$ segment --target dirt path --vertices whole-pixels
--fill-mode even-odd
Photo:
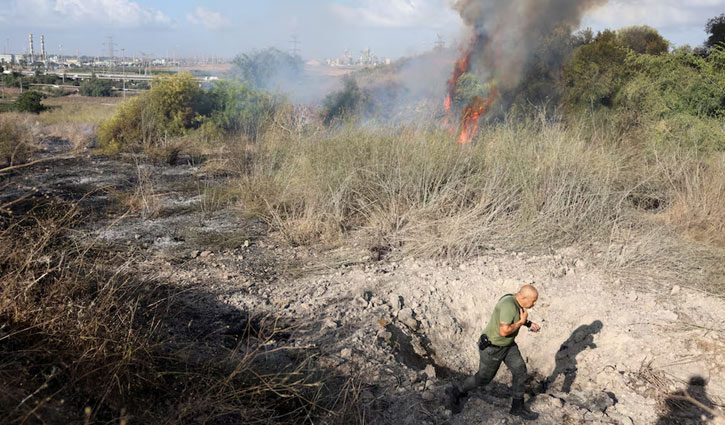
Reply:
[[[133,246],[142,254],[139,270],[181,285],[199,285],[219,303],[245,312],[278,314],[298,326],[288,342],[314,350],[320,363],[358,376],[365,384],[361,395],[367,406],[370,423],[422,424],[519,423],[508,415],[510,376],[504,367],[489,388],[471,394],[462,413],[453,416],[442,404],[444,387],[478,367],[475,342],[498,298],[530,282],[540,289],[541,299],[529,316],[544,327],[540,334],[521,333],[518,341],[532,377],[527,387],[532,408],[542,414],[535,423],[608,423],[625,424],[706,423],[711,419],[699,408],[672,398],[686,389],[706,406],[723,406],[725,399],[725,301],[697,291],[654,280],[637,281],[617,278],[590,265],[573,249],[542,256],[499,252],[458,265],[431,261],[373,262],[367,252],[327,252],[281,246],[258,220],[245,218],[231,207],[204,211],[202,183],[212,181],[197,167],[189,165],[165,166],[79,155],[69,159],[41,164],[2,178],[0,203],[22,198],[24,203],[56,197],[81,202],[88,211],[99,211],[86,225],[79,238]],[[127,211],[120,200],[138,189],[143,169],[156,205],[154,215]],[[17,203],[15,213],[23,213],[23,203]]]

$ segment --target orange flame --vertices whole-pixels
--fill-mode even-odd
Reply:
[[[479,97],[474,97],[464,109],[462,116],[462,128],[458,140],[458,144],[466,144],[471,142],[477,133],[481,116],[487,112],[497,96],[498,96],[498,92],[496,88],[492,86],[488,97],[484,100]]]
[[[484,99],[477,97],[473,98],[463,110],[461,121],[461,131],[458,139],[458,143],[463,144],[471,142],[475,136],[478,130],[480,117],[488,111],[498,95],[497,90],[492,84],[488,98]],[[446,115],[444,122],[445,127],[449,126],[451,115],[451,108],[452,100],[455,94],[457,83],[460,78],[464,73],[468,72],[471,58],[477,37],[475,34],[473,39],[466,50],[461,52],[462,56],[455,63],[452,76],[448,82],[448,90],[444,104]]]

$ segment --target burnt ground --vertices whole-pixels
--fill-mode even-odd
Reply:
[[[191,317],[178,318],[199,337],[199,350],[209,344],[208,334],[214,333],[223,344],[231,344],[245,332],[249,317],[274,315],[283,319],[287,329],[280,338],[313,354],[320,366],[359,378],[367,423],[426,424],[520,423],[508,415],[510,375],[503,369],[488,388],[472,393],[460,414],[453,415],[443,403],[446,386],[477,368],[475,341],[497,299],[526,283],[535,283],[543,296],[530,317],[544,326],[540,335],[520,334],[518,341],[532,377],[527,387],[529,404],[542,415],[533,423],[702,424],[715,420],[699,405],[679,400],[686,390],[704,405],[716,408],[725,401],[725,334],[717,324],[725,322],[725,301],[686,287],[629,282],[591,265],[575,247],[543,255],[497,251],[461,264],[411,259],[377,261],[370,252],[354,246],[330,251],[321,247],[290,247],[277,238],[259,218],[245,216],[233,201],[208,201],[209,192],[224,185],[227,177],[206,174],[202,165],[183,158],[174,165],[158,164],[137,156],[113,158],[83,152],[0,175],[0,203],[16,216],[77,203],[85,220],[72,236],[81,242],[134,253],[136,271],[158,281],[189,289],[185,302],[193,306]],[[45,157],[63,155],[69,147],[60,139],[45,140]],[[284,355],[273,361],[285,362]]]

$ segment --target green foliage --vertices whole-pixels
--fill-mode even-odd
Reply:
[[[279,50],[275,48],[268,48],[268,49],[257,51],[247,54],[238,55],[233,61],[234,66],[230,72],[233,77],[248,84],[254,88],[273,88],[273,82],[277,79],[298,79],[303,70],[303,63],[301,59]]]
[[[725,116],[725,73],[718,63],[718,58],[724,55],[719,49],[709,60],[690,53],[679,52],[674,54],[657,56],[631,55],[626,59],[627,80],[617,98],[617,105],[634,111],[640,111],[656,118],[663,118],[670,114],[685,114],[696,116],[721,117]]]
[[[115,116],[101,124],[98,133],[102,146],[111,153],[141,144],[147,147],[157,146],[168,139],[184,136],[197,129],[202,129],[205,138],[218,138],[243,135],[254,141],[267,130],[280,102],[267,93],[253,89],[247,85],[235,82],[218,82],[207,91],[201,88],[190,74],[181,74],[166,78],[155,78],[152,89],[117,106]]]
[[[686,47],[667,54],[664,40],[653,30],[642,26],[622,30],[616,35],[608,30],[600,34],[590,43],[579,47],[565,67],[563,91],[564,103],[572,112],[586,110],[590,111],[603,110],[606,124],[617,132],[612,136],[618,139],[627,134],[646,140],[651,143],[668,145],[684,143],[708,150],[725,150],[725,128],[719,123],[725,116],[725,48],[717,47],[704,56]]]
[[[216,82],[209,91],[208,95],[212,110],[205,124],[205,128],[209,128],[209,125],[227,135],[245,135],[254,141],[264,132],[272,121],[278,102],[271,96],[264,92],[252,89],[249,85],[235,82]]]
[[[531,104],[542,105],[552,101],[554,105],[558,103],[560,97],[561,75],[561,69],[563,65],[572,54],[575,48],[583,44],[592,42],[594,36],[591,30],[587,29],[573,35],[567,28],[557,28],[552,34],[541,39],[533,51],[531,58],[525,69],[521,83],[509,93],[504,93],[503,98],[511,99],[514,107],[525,110]]]
[[[342,89],[329,94],[323,99],[321,117],[326,126],[338,119],[352,116],[370,106],[369,98],[366,92],[360,88],[355,79],[349,77],[344,79],[344,85]]]
[[[45,110],[45,107],[40,103],[44,97],[42,93],[35,91],[26,91],[19,96],[14,105],[16,111],[21,112],[28,112],[37,114]]]
[[[201,116],[208,111],[208,106],[204,97],[204,92],[190,74],[179,74],[168,78],[159,78],[155,79],[151,90],[119,106],[116,114],[109,120],[103,123],[99,129],[99,137],[102,144],[108,147],[115,147],[126,146],[140,143],[147,144],[157,144],[164,138],[184,135],[190,130],[197,127],[201,124]]]
[[[621,29],[617,33],[619,41],[622,45],[627,47],[637,53],[642,54],[648,54],[657,55],[667,53],[669,46],[669,42],[660,35],[657,30],[644,24],[643,26],[634,26]]]
[[[600,106],[611,106],[613,98],[623,83],[624,62],[627,55],[627,49],[619,43],[616,33],[606,30],[596,36],[592,43],[586,44],[579,47],[565,66],[563,72],[564,95],[565,103],[576,108],[596,108]]]
[[[84,96],[97,97],[108,97],[112,95],[113,82],[106,80],[101,80],[95,77],[94,77],[89,80],[84,80],[80,85],[80,94]]]
[[[711,48],[715,47],[721,44],[725,44],[725,13],[720,15],[709,20],[708,21],[705,28],[706,32],[709,36],[705,43],[705,45]]]
[[[482,98],[486,96],[486,91],[477,76],[471,73],[463,73],[456,83],[453,99],[453,106],[459,109],[465,107],[470,101],[476,97]]]
[[[22,89],[28,89],[29,87],[30,81],[27,77],[23,77],[21,73],[17,72],[11,72],[13,73],[3,75],[3,85],[6,87],[20,88],[22,83]]]

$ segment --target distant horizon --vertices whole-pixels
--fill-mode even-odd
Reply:
[[[440,36],[448,47],[456,47],[464,34],[465,26],[456,12],[449,7],[447,0],[270,0],[264,3],[244,1],[239,4],[224,0],[208,1],[203,8],[190,0],[75,0],[0,0],[0,24],[4,31],[0,40],[0,52],[25,55],[29,49],[28,34],[34,34],[34,52],[40,52],[40,36],[44,35],[48,55],[108,57],[111,36],[116,58],[146,55],[155,58],[183,58],[216,57],[228,60],[241,53],[273,47],[287,52],[295,48],[293,37],[297,37],[299,53],[304,60],[338,58],[347,48],[355,56],[368,47],[378,57],[396,59],[431,50]],[[656,29],[675,46],[689,45],[695,47],[703,44],[707,36],[704,30],[707,20],[725,12],[725,0],[698,1],[686,6],[672,0],[638,0],[632,1],[610,0],[606,5],[586,13],[580,27],[598,31],[636,25],[647,25]]]

